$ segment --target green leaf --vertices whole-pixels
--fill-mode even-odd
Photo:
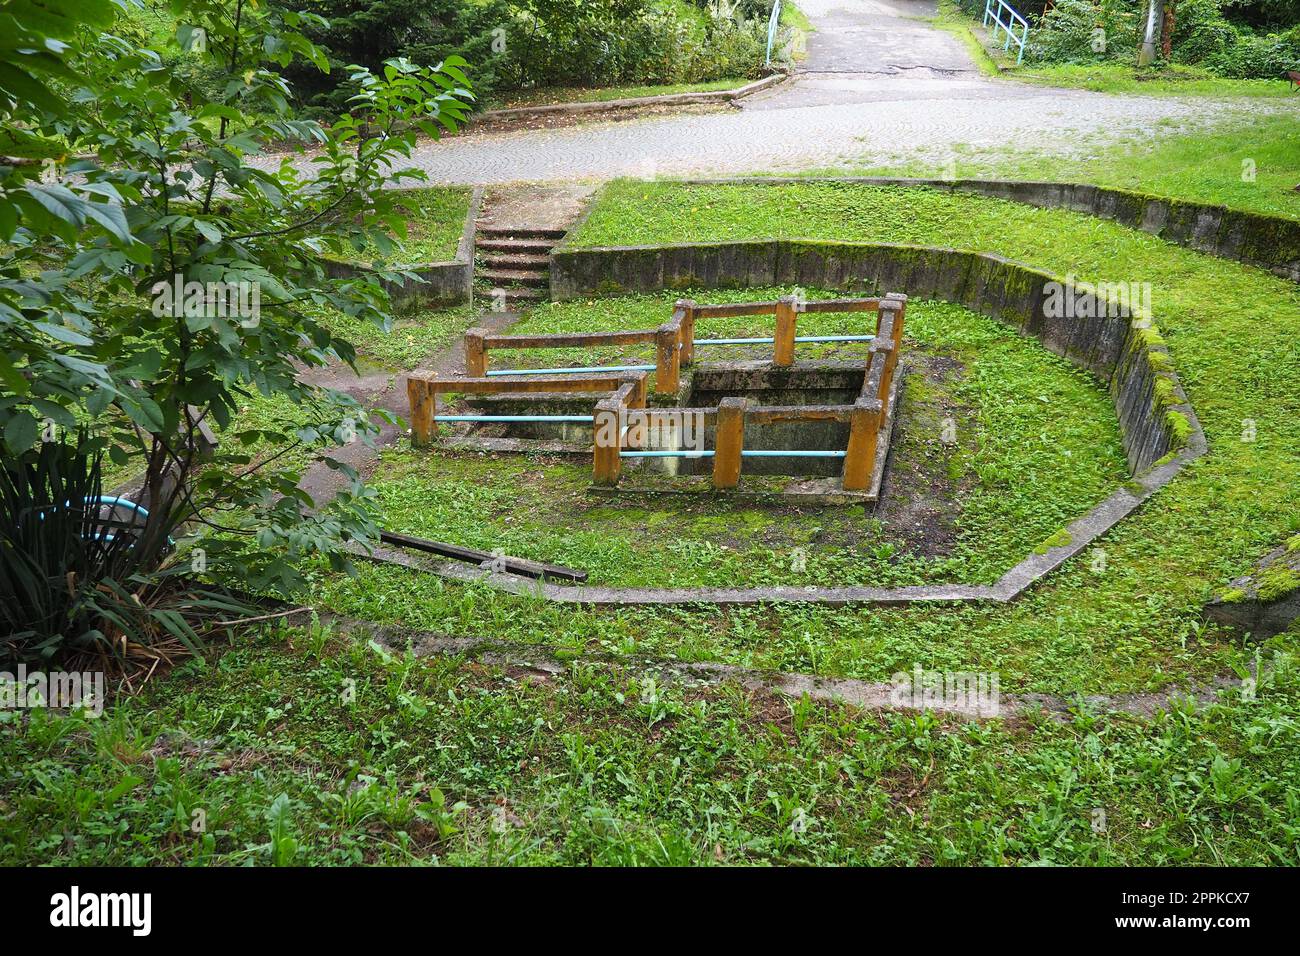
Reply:
[[[4,440],[14,454],[19,454],[29,449],[35,444],[38,432],[38,424],[34,416],[26,410],[20,410],[12,416],[4,427]]]
[[[65,187],[54,184],[29,184],[24,185],[24,190],[46,210],[58,218],[75,225],[80,225],[84,223],[83,207],[90,204]]]
[[[82,334],[64,326],[45,322],[33,323],[34,327],[55,339],[64,343],[77,346],[88,347],[94,344],[93,340]]]
[[[26,395],[30,390],[30,384],[26,378],[3,352],[0,352],[0,380],[14,395]]]

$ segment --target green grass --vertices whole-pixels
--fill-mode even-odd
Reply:
[[[512,94],[501,103],[501,108],[513,108],[589,102],[605,102],[618,99],[647,97],[679,93],[704,92],[736,89],[753,81],[743,77],[729,77],[716,80],[693,83],[623,85],[607,87],[549,87]]]
[[[1097,715],[1084,708],[1061,721],[1037,714],[975,723],[755,695],[729,683],[683,687],[648,671],[576,662],[556,675],[445,659],[417,659],[315,628],[251,633],[222,654],[191,661],[99,719],[0,711],[0,865],[597,864],[601,865],[870,864],[1295,865],[1300,859],[1300,693],[1294,664],[1271,672],[1252,701],[1231,690],[1210,706],[1182,705],[1149,719]],[[1294,638],[1275,650],[1295,658]]]
[[[470,190],[464,187],[434,187],[404,190],[401,204],[406,215],[406,235],[396,235],[398,248],[385,257],[370,243],[355,250],[355,255],[347,257],[355,261],[368,263],[381,258],[392,264],[415,265],[449,261],[455,258],[468,214]]]
[[[443,348],[472,325],[476,312],[471,306],[448,309],[413,308],[395,314],[392,327],[387,331],[370,322],[336,312],[331,312],[321,317],[322,323],[354,345],[366,365],[388,367],[395,371],[403,371],[414,368],[437,351]]]
[[[953,156],[955,165],[948,170],[959,178],[992,178],[1094,183],[1144,194],[1201,202],[1292,219],[1300,218],[1300,124],[1288,116],[1264,115],[1204,131],[1190,132],[1171,120],[1148,136],[1127,138],[1085,157],[1036,154],[1018,147],[988,148],[959,147]],[[929,177],[945,176],[945,163],[915,161],[904,164],[880,165],[823,171],[819,173]]]
[[[999,72],[997,62],[976,35],[972,22],[951,0],[939,0],[936,14],[928,20],[936,27],[956,37],[966,49],[975,65],[981,73],[987,76],[998,76]]]
[[[1245,97],[1283,100],[1294,95],[1288,82],[1280,79],[1231,79],[1215,75],[1204,70],[1184,65],[1172,64],[1158,68],[1139,68],[1122,63],[1108,61],[1095,64],[1060,64],[1026,63],[1003,74],[1016,79],[1047,86],[1079,88],[1108,93],[1189,96],[1219,99]]]

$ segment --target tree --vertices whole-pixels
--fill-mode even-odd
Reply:
[[[1161,0],[1149,0],[1148,12],[1142,45],[1139,53],[1138,66],[1147,66],[1155,61],[1156,30],[1160,17]]]
[[[387,326],[391,319],[379,276],[329,278],[320,256],[372,243],[383,253],[404,230],[389,183],[421,174],[388,169],[410,153],[418,135],[456,129],[472,97],[460,58],[430,68],[392,59],[379,70],[351,69],[351,111],[328,126],[291,117],[291,90],[280,72],[297,58],[327,69],[326,57],[302,32],[321,18],[262,6],[254,0],[172,0],[176,42],[187,58],[216,67],[223,80],[206,92],[148,41],[132,39],[109,0],[79,0],[74,12],[54,12],[39,0],[9,0],[0,19],[8,59],[0,67],[0,89],[8,98],[6,158],[0,166],[0,242],[12,246],[0,272],[0,425],[8,465],[33,458],[41,440],[88,423],[94,439],[118,467],[137,468],[148,515],[133,532],[133,593],[172,589],[188,550],[174,547],[187,530],[203,534],[204,565],[225,581],[288,594],[302,583],[301,563],[317,553],[343,568],[349,542],[367,542],[375,531],[357,476],[328,456],[330,448],[374,434],[368,412],[344,393],[304,384],[298,370],[338,360],[355,364],[355,350],[322,320],[331,309]],[[297,486],[304,462],[314,455],[351,476],[352,487],[320,510]],[[239,405],[257,393],[301,410],[304,422],[247,428],[238,425]],[[259,149],[274,141],[314,147],[311,177],[284,161],[274,167],[256,160]],[[222,432],[218,449],[206,450],[202,432],[210,424]]]

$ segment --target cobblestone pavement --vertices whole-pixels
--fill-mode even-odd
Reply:
[[[785,171],[913,160],[937,166],[949,161],[955,147],[1031,150],[1066,155],[1093,155],[1111,141],[1160,126],[1162,136],[1184,128],[1202,128],[1260,107],[1206,100],[1108,94],[1032,86],[981,75],[962,42],[921,19],[934,13],[934,0],[800,0],[817,30],[810,37],[807,57],[790,81],[741,101],[740,107],[579,125],[557,129],[463,135],[419,147],[405,165],[422,167],[434,182],[468,183],[599,180],[623,176],[732,175],[761,170]]]

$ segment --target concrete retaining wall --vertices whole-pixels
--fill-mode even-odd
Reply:
[[[446,307],[471,304],[473,295],[475,223],[481,206],[483,189],[477,186],[472,193],[455,260],[389,268],[393,272],[409,272],[423,280],[399,282],[380,278],[379,283],[389,293],[394,309],[417,307]],[[326,259],[323,263],[328,275],[335,278],[347,278],[374,271],[362,263]]]
[[[1143,328],[1082,285],[1072,287],[1050,274],[995,255],[950,249],[899,245],[773,240],[752,242],[683,244],[670,246],[557,249],[551,260],[552,297],[559,300],[603,293],[641,293],[669,289],[796,285],[870,295],[904,290],[911,298],[946,299],[1011,325],[1041,341],[1051,351],[1092,372],[1109,385],[1123,433],[1127,457],[1134,472],[1141,472],[1182,446],[1187,436],[1182,426],[1192,418],[1166,350],[1153,328]],[[1050,305],[1064,299],[1074,304],[1067,315]]]

